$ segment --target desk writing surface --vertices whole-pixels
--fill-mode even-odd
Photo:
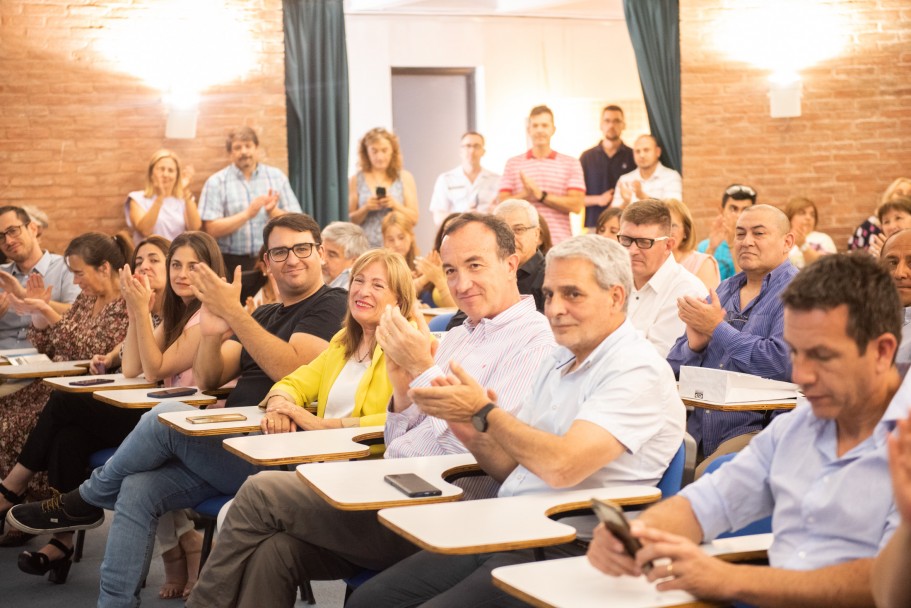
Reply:
[[[265,413],[257,405],[243,407],[219,408],[210,412],[206,411],[189,410],[163,413],[158,415],[159,421],[186,435],[199,436],[237,434],[260,431],[260,421]],[[209,423],[197,424],[187,422],[187,417],[215,415],[221,414],[242,414],[246,416],[246,421]]]
[[[112,374],[88,375],[60,377],[50,377],[42,380],[56,390],[71,393],[86,393],[126,388],[147,388],[152,391],[158,383],[151,382],[142,377],[127,378],[122,374]],[[75,386],[70,383],[74,382],[94,379],[110,379],[115,382],[87,386]]]
[[[4,364],[8,363],[7,358],[10,357],[26,356],[39,354],[37,349],[33,347],[24,347],[22,348],[0,349],[0,359]]]
[[[455,554],[468,554],[548,546],[569,542],[576,538],[576,529],[569,525],[552,520],[547,516],[588,507],[593,497],[612,500],[622,506],[644,504],[657,501],[662,496],[659,489],[648,486],[620,486],[534,494],[420,506],[408,506],[383,509],[377,514],[381,523],[422,548],[436,553]]]
[[[88,360],[81,360],[79,361],[51,362],[44,362],[24,365],[14,366],[13,365],[0,367],[0,379],[33,379],[54,377],[61,376],[71,376],[84,375],[88,366]]]
[[[128,409],[147,409],[166,401],[179,401],[195,407],[216,404],[217,398],[198,391],[192,395],[165,399],[148,397],[148,393],[158,389],[152,388],[132,388],[134,389],[111,390],[103,390],[94,392],[94,399],[118,407]],[[220,412],[230,413],[231,410],[218,409],[210,412],[214,414]]]
[[[420,504],[459,500],[463,489],[443,481],[444,477],[457,472],[477,469],[476,459],[469,453],[407,458],[396,458],[349,462],[304,464],[297,467],[297,475],[317,493],[333,506],[341,510],[374,510],[392,506]],[[410,498],[385,481],[385,474],[415,473],[431,484],[442,490],[442,496]]]
[[[693,399],[689,398],[682,398],[683,403],[687,406],[703,409],[729,412],[748,411],[789,410],[796,408],[796,400],[781,400],[751,403],[719,403]]]
[[[370,446],[356,442],[362,440],[383,438],[384,426],[363,427],[302,431],[269,435],[255,435],[225,439],[222,444],[229,451],[254,464],[265,466],[282,465],[335,460],[344,460],[368,457],[370,453]]]

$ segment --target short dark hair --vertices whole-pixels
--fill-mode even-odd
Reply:
[[[860,354],[864,353],[870,341],[886,333],[892,333],[900,343],[903,319],[903,309],[896,287],[889,273],[872,256],[857,254],[833,254],[821,258],[800,272],[783,292],[781,298],[785,307],[793,310],[806,311],[817,309],[828,311],[845,304],[848,310],[847,334],[854,340]]]
[[[226,140],[226,148],[229,153],[231,152],[233,143],[235,140],[244,141],[252,141],[258,148],[259,144],[258,136],[253,128],[246,126],[233,129],[228,133]]]
[[[602,114],[608,111],[617,112],[625,116],[623,111],[621,107],[617,105],[612,104],[605,106],[602,110],[601,114]]]
[[[532,108],[529,114],[529,118],[542,114],[549,114],[553,122],[554,119],[554,115],[552,110],[548,106],[544,105],[539,105]]]
[[[63,257],[79,256],[85,264],[96,269],[100,268],[104,263],[108,263],[112,272],[118,272],[133,256],[133,248],[132,239],[126,231],[121,231],[112,236],[96,232],[90,232],[78,236],[69,243]]]
[[[755,206],[757,199],[757,192],[751,186],[740,184],[732,184],[725,189],[722,200],[722,208],[724,208],[729,199],[740,200],[751,200]]]
[[[314,241],[317,245],[321,245],[321,231],[319,225],[311,216],[301,213],[288,213],[273,218],[266,224],[263,230],[263,245],[267,250],[270,235],[273,230],[278,227],[282,227],[299,232],[309,232],[312,234]]]
[[[628,222],[637,225],[658,225],[664,234],[670,234],[672,220],[670,212],[667,206],[661,201],[657,199],[644,199],[627,206],[624,210],[620,219],[621,222]]]
[[[444,238],[456,232],[470,223],[481,223],[494,234],[497,244],[497,252],[499,259],[504,259],[509,256],[515,254],[515,235],[506,222],[493,215],[474,213],[464,213],[451,220],[443,233]]]
[[[11,212],[15,213],[17,217],[22,223],[23,225],[27,225],[31,223],[31,219],[27,212],[21,207],[17,206],[8,205],[0,207],[0,215],[2,215]]]

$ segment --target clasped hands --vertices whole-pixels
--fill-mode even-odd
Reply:
[[[230,321],[240,315],[250,315],[240,301],[242,270],[239,266],[235,268],[233,283],[229,283],[204,263],[198,263],[189,272],[190,287],[194,295],[202,304],[201,308],[200,329],[203,335],[211,336],[225,334],[232,331]]]
[[[713,288],[710,292],[710,301],[706,302],[696,297],[688,296],[678,298],[678,316],[686,325],[686,333],[690,349],[701,352],[707,345],[716,327],[724,321],[727,313],[721,306],[716,292]]]
[[[4,291],[0,296],[0,314],[5,314],[10,307],[19,315],[26,315],[41,314],[48,309],[52,294],[52,286],[45,287],[43,277],[35,272],[29,275],[24,288],[11,274],[0,271],[0,286]]]

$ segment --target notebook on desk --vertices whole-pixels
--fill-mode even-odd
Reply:
[[[762,403],[774,401],[793,402],[797,397],[797,385],[792,383],[767,379],[748,374],[716,369],[686,366],[681,366],[679,380],[679,395],[685,399],[693,399],[715,403]]]

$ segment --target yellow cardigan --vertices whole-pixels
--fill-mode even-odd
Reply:
[[[273,386],[272,390],[279,390],[292,396],[297,405],[304,406],[315,400],[318,402],[317,417],[324,417],[327,399],[331,388],[347,361],[341,339],[345,332],[344,328],[332,338],[327,349],[310,363],[300,367]],[[385,425],[387,407],[393,391],[392,384],[387,374],[385,356],[378,344],[374,350],[370,365],[360,380],[355,395],[355,401],[352,416],[358,417],[360,426]]]

